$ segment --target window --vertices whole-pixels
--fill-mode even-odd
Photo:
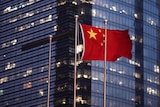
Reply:
[[[156,89],[151,87],[147,87],[147,93],[152,95],[159,96],[160,96],[160,91]]]
[[[32,86],[32,82],[26,82],[28,83],[24,83],[23,88],[26,89],[33,87]]]
[[[12,69],[16,67],[16,63],[12,62],[8,62],[5,68],[5,70],[7,70]]]
[[[82,97],[82,95],[79,95],[78,97],[77,95],[76,102],[78,102],[82,104],[87,104],[87,100],[84,100]]]
[[[4,15],[6,13],[7,13],[18,10],[19,9],[23,8],[29,5],[31,5],[41,0],[27,0],[26,2],[22,2],[18,4],[11,6],[8,7],[3,10]]]
[[[40,96],[44,96],[44,90],[43,89],[39,89],[39,94]]]
[[[12,39],[14,40],[11,40],[2,44],[2,48],[4,48],[12,46],[17,44],[18,40],[16,39]]]
[[[154,65],[154,72],[160,73],[160,69],[158,65]]]
[[[32,72],[32,68],[28,68],[30,69],[27,69],[25,73],[24,72],[23,77],[25,77],[29,76]]]
[[[48,22],[51,21],[52,21],[52,15],[50,15],[44,18],[42,18],[36,21],[23,25],[17,28],[16,29],[16,30],[21,31],[28,29],[37,25],[43,24]]]
[[[0,88],[0,96],[3,95],[4,91],[5,90],[1,90]]]
[[[141,75],[138,73],[134,73],[135,78],[141,78]]]
[[[8,81],[8,77],[3,77],[1,78],[0,79],[0,84],[4,84],[3,83]]]

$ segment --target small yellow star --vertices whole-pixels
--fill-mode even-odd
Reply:
[[[101,41],[101,46],[103,46],[103,43]]]
[[[105,43],[105,40],[104,39],[102,43],[101,41],[101,45],[102,47]]]
[[[88,38],[92,38],[96,40],[96,37],[97,33],[93,32],[92,28],[90,31],[86,31],[90,34],[90,37]]]
[[[98,29],[99,32],[101,32],[101,29]]]

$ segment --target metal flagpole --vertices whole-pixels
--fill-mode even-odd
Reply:
[[[74,107],[76,107],[76,79],[77,75],[76,77],[77,73],[77,38],[78,28],[77,30],[78,26],[78,17],[80,16],[76,15],[75,16],[75,54],[74,67]]]
[[[47,103],[47,107],[50,107],[50,80],[51,66],[51,52],[52,48],[51,50],[52,42],[52,35],[50,35],[49,38],[49,58],[48,71],[48,92]]]
[[[104,52],[104,107],[106,107],[106,64],[107,52],[107,48],[106,50],[107,46],[107,29],[106,24],[107,26],[107,20],[104,20],[104,22],[105,34],[104,33],[105,37],[105,41]]]

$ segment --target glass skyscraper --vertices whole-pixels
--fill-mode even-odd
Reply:
[[[50,107],[73,107],[74,56],[74,36],[75,22],[74,15],[79,15],[79,22],[82,23],[103,28],[104,26],[103,20],[108,19],[107,28],[110,29],[121,29],[119,30],[129,29],[129,33],[133,44],[132,51],[133,56],[131,60],[121,57],[115,62],[107,62],[107,94],[106,101],[107,107],[160,107],[160,0],[0,0],[0,107],[47,107],[47,94],[48,76],[49,36],[53,35],[52,48],[51,73],[51,80]],[[79,44],[77,48],[78,49],[77,84],[77,99],[76,97],[77,107],[103,107],[103,97],[104,65],[103,61],[81,61],[80,58],[83,50],[82,47],[83,44],[81,34],[79,32]]]

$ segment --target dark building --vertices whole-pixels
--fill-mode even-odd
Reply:
[[[75,22],[74,15],[79,14],[79,22],[99,27],[104,27],[103,23],[104,19],[108,20],[107,28],[112,29],[129,29],[130,37],[132,41],[133,47],[132,51],[133,57],[131,60],[124,58],[120,58],[115,62],[107,62],[107,100],[106,98],[107,107],[160,107],[160,0],[0,0],[0,79],[0,107],[47,107],[47,95],[49,52],[49,35],[53,36],[52,44],[51,77],[50,107],[73,107],[73,92],[74,70],[74,39]],[[103,107],[103,85],[104,75],[103,70],[104,66],[103,61],[84,61],[78,60],[77,73],[77,107]],[[81,33],[79,33],[79,44],[77,48],[78,50],[78,58],[79,60],[82,53],[82,42]]]

